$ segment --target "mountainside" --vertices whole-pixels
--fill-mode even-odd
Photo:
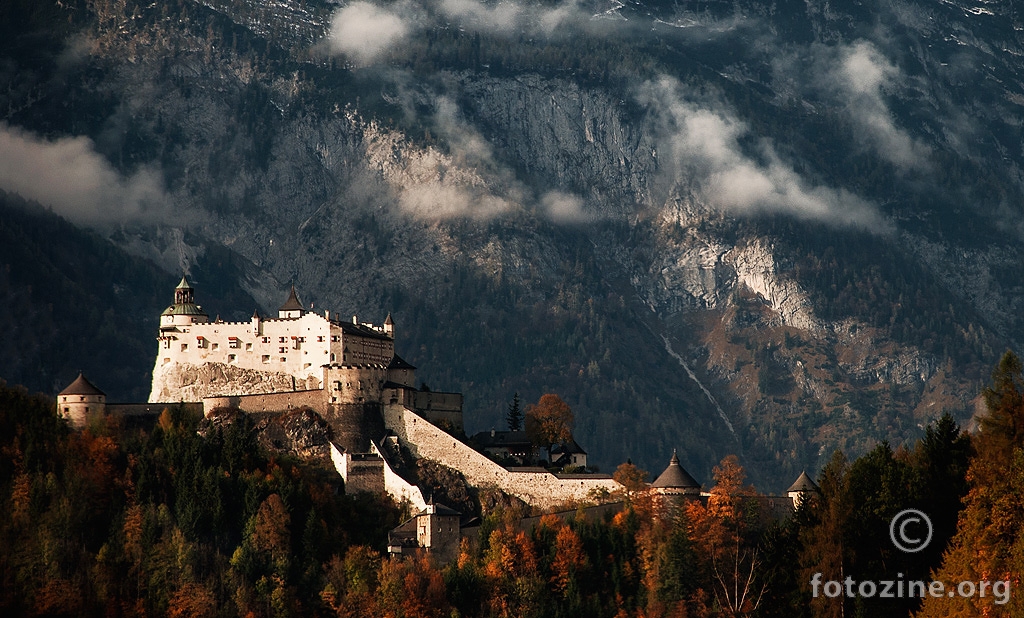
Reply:
[[[465,392],[467,431],[502,427],[504,407],[516,390],[526,402],[554,390],[575,409],[578,440],[606,470],[627,458],[657,473],[677,447],[684,466],[703,483],[720,457],[736,452],[763,490],[783,490],[802,469],[817,470],[837,447],[858,455],[881,439],[900,444],[947,410],[967,420],[984,375],[1007,346],[1019,348],[1024,325],[1023,73],[1024,12],[1008,1],[868,2],[839,7],[827,2],[379,2],[175,0],[153,4],[125,0],[49,3],[15,0],[0,7],[4,92],[0,94],[0,188],[46,205],[78,226],[90,227],[126,253],[154,261],[172,282],[181,270],[210,273],[195,292],[210,314],[275,309],[293,282],[307,303],[378,321],[390,310],[396,320],[397,348],[432,386]],[[150,367],[153,353],[145,344],[117,346],[111,366]],[[31,374],[28,357],[13,356],[8,380]],[[131,307],[155,324],[157,300]]]

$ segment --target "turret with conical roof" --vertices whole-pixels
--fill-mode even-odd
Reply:
[[[676,451],[673,449],[673,454],[667,467],[650,486],[660,493],[672,495],[682,494],[687,495],[700,495],[700,485],[680,464]]]
[[[78,377],[57,395],[57,408],[59,413],[70,422],[75,429],[85,427],[87,415],[104,413],[106,404],[106,395],[86,378],[83,373],[79,373]]]
[[[305,310],[301,302],[299,300],[294,285],[290,289],[289,297],[279,309],[279,318],[301,318]]]
[[[820,489],[807,473],[806,471],[802,471],[798,478],[787,491],[787,494],[793,501],[794,508],[798,508],[803,501],[812,494],[820,492]]]

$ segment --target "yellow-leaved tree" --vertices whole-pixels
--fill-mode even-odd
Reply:
[[[1020,594],[1024,564],[1024,377],[1020,360],[1011,352],[1006,352],[993,374],[993,385],[983,392],[988,413],[981,419],[981,430],[975,439],[976,451],[967,473],[970,488],[959,519],[957,531],[944,557],[943,565],[935,575],[936,580],[944,582],[947,590],[955,590],[954,596],[926,597],[917,618],[1024,617],[1024,595]]]

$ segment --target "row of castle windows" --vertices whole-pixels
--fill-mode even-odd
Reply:
[[[236,338],[229,338],[229,347],[233,349],[241,349],[241,341]],[[201,348],[205,347],[206,338],[199,338],[197,342],[197,347]],[[296,349],[298,349],[298,345],[305,342],[305,337],[296,337],[295,340]],[[168,338],[164,340],[164,348],[169,350],[172,339]],[[219,343],[214,342],[210,342],[210,347],[213,351],[219,349]],[[269,344],[272,338],[266,336],[262,338],[262,344]],[[287,343],[288,337],[279,337],[279,343]],[[325,336],[317,336],[317,342],[321,343],[325,341]],[[181,345],[181,351],[185,351],[189,348],[186,342]],[[245,350],[252,350],[252,343],[245,343]],[[332,336],[331,341],[336,342],[341,339],[337,336]]]

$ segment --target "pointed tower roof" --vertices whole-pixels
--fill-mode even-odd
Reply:
[[[175,289],[193,289],[193,287],[189,284],[185,275],[184,274],[181,280]]]
[[[802,471],[798,478],[787,491],[787,493],[792,492],[817,492],[821,490],[809,476],[806,471]]]
[[[293,284],[291,287],[289,296],[285,303],[279,308],[279,311],[304,311],[304,307],[297,297],[297,293]]]
[[[386,317],[383,324],[386,325],[393,325],[394,323],[391,313],[389,312]]]
[[[675,450],[674,450],[668,466],[656,480],[652,483],[652,487],[659,488],[689,489],[700,488],[699,483],[680,465],[678,457]]]
[[[397,354],[394,354],[390,362],[389,361],[388,369],[393,369],[397,370],[404,369],[414,370],[417,368],[403,359]]]
[[[99,389],[86,379],[81,372],[76,379],[63,390],[58,395],[98,395],[105,396],[105,393]]]

